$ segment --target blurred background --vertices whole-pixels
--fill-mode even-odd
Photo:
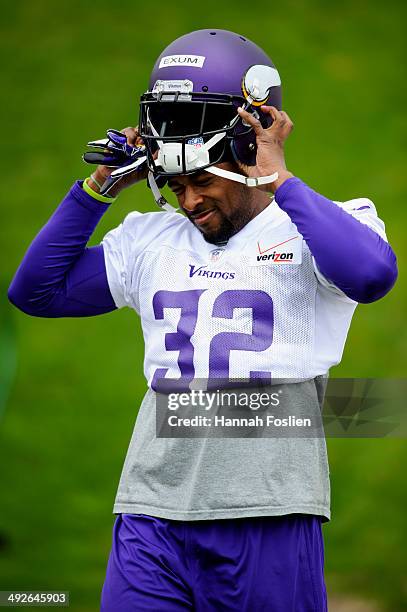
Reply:
[[[375,202],[399,259],[400,277],[394,290],[384,300],[357,308],[341,365],[332,370],[334,376],[363,377],[405,377],[407,360],[406,287],[403,265],[406,259],[406,136],[405,39],[406,5],[403,1],[355,0],[294,0],[276,3],[249,3],[240,1],[171,2],[14,0],[1,5],[2,111],[1,257],[0,338],[0,589],[70,590],[72,611],[97,611],[113,526],[112,506],[123,461],[145,385],[142,373],[143,343],[137,315],[127,309],[97,318],[52,320],[30,318],[8,304],[6,290],[27,247],[75,180],[90,173],[81,158],[87,140],[103,137],[106,129],[137,125],[139,95],[146,90],[149,74],[157,56],[169,42],[188,31],[204,28],[225,28],[247,36],[266,50],[278,68],[283,82],[283,106],[296,125],[286,147],[287,167],[316,190],[336,201],[365,196]],[[406,600],[406,443],[403,439],[328,440],[332,482],[332,522],[324,526],[327,583],[333,611],[402,611]],[[139,184],[122,195],[100,223],[89,244],[96,244],[132,210],[156,210],[149,189]]]

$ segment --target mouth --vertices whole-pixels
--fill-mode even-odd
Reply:
[[[205,211],[196,215],[191,215],[192,220],[199,225],[204,223],[211,218],[211,216],[217,211],[214,209],[210,209],[209,211]]]

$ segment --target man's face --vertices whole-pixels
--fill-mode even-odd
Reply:
[[[189,219],[201,232],[207,242],[215,244],[226,241],[246,225],[256,213],[256,208],[254,204],[254,193],[244,185],[214,175],[205,171],[190,175],[184,175],[173,177],[169,180],[168,185],[177,197],[179,205]],[[229,162],[216,165],[230,171],[237,171],[236,167]]]

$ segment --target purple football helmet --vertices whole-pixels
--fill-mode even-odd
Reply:
[[[237,112],[239,106],[258,117],[264,127],[270,127],[273,118],[259,110],[261,105],[266,104],[281,109],[281,81],[277,70],[269,57],[256,45],[245,37],[229,31],[216,29],[206,29],[189,33],[172,42],[159,56],[152,71],[148,91],[140,98],[140,134],[144,141],[150,170],[155,176],[171,176],[196,172],[221,162],[234,159],[249,165],[255,165],[256,155],[256,138],[251,126],[244,124]]]

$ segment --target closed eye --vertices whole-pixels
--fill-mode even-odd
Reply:
[[[195,185],[199,187],[200,186],[208,186],[211,182],[211,177],[208,178],[203,180],[198,181],[200,182],[195,182]]]
[[[177,196],[178,196],[183,194],[185,190],[185,186],[176,182],[169,182],[168,185],[172,192]],[[202,178],[199,180],[194,181],[193,183],[195,187],[204,187],[209,186],[212,182],[212,177],[208,175],[207,179],[206,176],[202,181]]]
[[[177,197],[183,194],[184,192],[184,188],[182,187],[175,187],[171,188],[172,191]]]
[[[169,182],[168,185],[172,192],[176,195],[178,195],[182,193],[184,189],[184,186],[177,183],[173,183]]]

